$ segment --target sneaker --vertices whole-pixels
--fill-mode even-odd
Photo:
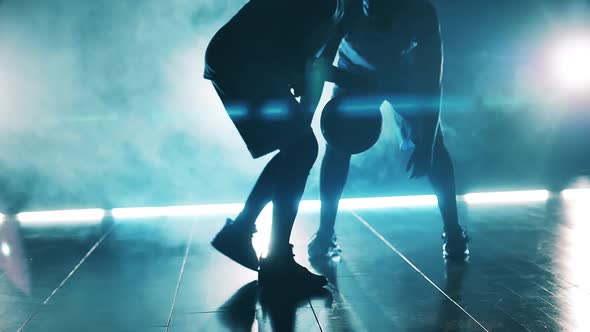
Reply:
[[[318,233],[316,233],[310,242],[308,246],[308,253],[310,260],[329,259],[341,255],[341,249],[337,243],[337,238],[335,234],[329,237],[322,236],[318,236]]]
[[[470,253],[467,244],[469,242],[469,238],[465,231],[460,229],[452,232],[446,232],[442,234],[443,244],[443,257],[450,259],[464,259],[468,257]]]
[[[239,224],[228,218],[225,225],[215,237],[211,243],[214,248],[237,263],[251,270],[258,271],[259,265],[259,260],[252,244],[252,235],[256,232],[255,225],[245,225]]]
[[[291,290],[316,290],[326,286],[328,282],[325,277],[311,273],[308,269],[299,264],[293,259],[292,248],[290,253],[283,255],[278,255],[270,256],[261,260],[258,282],[261,287],[272,288],[282,287]]]

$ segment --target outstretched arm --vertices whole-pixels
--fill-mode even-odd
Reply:
[[[338,23],[326,42],[324,47],[317,56],[308,62],[304,79],[303,90],[300,91],[301,97],[301,103],[305,110],[314,111],[319,101],[324,83],[326,81],[345,86],[353,84],[358,84],[358,78],[354,77],[332,64],[334,60],[342,39],[344,38],[361,13],[361,0],[339,0],[342,15]]]
[[[417,9],[416,16],[416,38],[417,46],[415,50],[415,61],[411,76],[411,90],[415,97],[416,105],[412,110],[404,115],[414,129],[415,133],[412,138],[416,147],[408,163],[406,170],[411,171],[410,178],[416,178],[426,175],[432,165],[433,152],[437,135],[437,130],[440,130],[439,121],[441,98],[441,85],[443,57],[439,23],[435,8],[430,2],[424,1]]]
[[[413,72],[413,84],[415,91],[422,100],[421,105],[424,105],[412,117],[421,124],[420,136],[423,144],[431,148],[433,147],[439,120],[440,111],[443,52],[439,22],[436,10],[430,2],[426,2],[420,7],[417,19],[417,41],[415,69]]]

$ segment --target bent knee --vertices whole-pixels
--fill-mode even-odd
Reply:
[[[316,160],[318,156],[319,147],[318,142],[313,132],[310,129],[309,132],[304,135],[301,139],[301,150],[300,161],[306,168],[311,169]]]
[[[317,140],[310,127],[310,130],[296,140],[286,148],[280,152],[284,153],[286,158],[285,162],[289,163],[293,167],[305,172],[309,172],[309,171],[317,159],[319,149]]]

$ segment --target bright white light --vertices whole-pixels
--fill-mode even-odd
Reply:
[[[129,219],[146,218],[169,217],[183,217],[190,216],[213,215],[225,215],[239,213],[245,204],[206,204],[204,205],[176,206],[154,207],[117,208],[112,210],[112,216],[116,219]]]
[[[437,205],[437,199],[435,195],[419,195],[417,196],[402,196],[386,197],[366,198],[342,199],[339,204],[339,208],[343,210],[377,209],[382,208],[405,207],[435,206]]]
[[[1,250],[2,254],[6,257],[10,256],[11,252],[10,246],[5,242],[2,242],[1,246]]]
[[[590,279],[590,262],[587,258],[587,254],[590,249],[590,243],[588,239],[590,235],[590,203],[590,189],[570,189],[562,192],[562,197],[566,199],[564,206],[565,210],[566,224],[558,229],[557,241],[556,245],[561,249],[556,258],[559,263],[560,273],[564,276],[563,280],[567,280],[565,287],[557,287],[563,297],[557,296],[567,303],[564,307],[570,308],[563,311],[568,314],[574,331],[590,331],[590,317],[587,313],[590,299],[586,294],[590,289],[586,282]],[[568,288],[569,283],[579,285],[579,291],[571,292]]]
[[[226,216],[238,214],[245,205],[240,203],[232,204],[213,204],[181,206],[147,207],[117,208],[112,210],[111,215],[115,220],[169,217],[210,216],[222,215]],[[19,213],[16,218],[25,225],[37,225],[63,223],[73,224],[84,223],[98,223],[106,216],[106,211],[102,209],[87,209],[85,210],[72,210],[27,212]],[[416,195],[414,196],[401,196],[342,199],[339,204],[339,209],[343,211],[370,209],[377,209],[407,207],[432,207],[437,205],[437,199],[435,195]],[[551,194],[545,190],[496,192],[484,193],[471,193],[457,198],[469,204],[508,204],[546,201]],[[320,210],[322,203],[318,200],[303,200],[299,206],[301,212],[316,212]],[[590,189],[573,189],[562,192],[563,197],[566,198],[582,195],[590,196]]]
[[[256,226],[257,232],[253,234],[252,243],[254,248],[256,252],[258,257],[265,258],[268,252],[270,241],[271,236],[272,218],[272,203],[269,203],[263,210],[259,216],[256,222]]]
[[[566,200],[577,200],[575,201],[585,200],[589,202],[590,204],[590,188],[586,188],[588,189],[568,189],[561,192],[562,197]]]
[[[565,89],[577,91],[581,90],[586,91],[590,90],[590,37],[585,38],[579,37],[565,40],[555,46],[554,53],[551,59],[551,63],[553,74],[558,81],[557,83]]]
[[[339,210],[351,210],[376,209],[402,207],[420,207],[437,206],[438,201],[435,195],[418,195],[416,196],[401,196],[383,197],[361,198],[354,198],[342,199],[339,203]],[[301,212],[315,212],[320,210],[321,206],[321,201],[317,200],[300,201],[299,210]]]
[[[105,210],[101,209],[82,209],[80,210],[66,210],[48,211],[24,212],[17,214],[17,220],[23,224],[30,225],[54,223],[60,224],[63,223],[74,223],[97,222],[101,221],[105,215]]]
[[[501,192],[479,193],[475,193],[467,194],[463,196],[464,201],[469,204],[486,204],[509,203],[541,202],[545,201],[549,198],[550,194],[547,190],[534,190],[532,191],[521,191]]]
[[[373,209],[377,209],[401,207],[420,207],[437,206],[438,201],[435,195],[419,195],[415,196],[403,196],[383,197],[361,198],[356,198],[342,199],[339,203],[339,210],[352,210]],[[300,202],[299,211],[304,212],[312,212],[319,211],[321,207],[321,202],[318,200],[309,200]]]
[[[299,205],[299,212],[315,212],[320,210],[321,206],[321,202],[318,200],[302,200]]]

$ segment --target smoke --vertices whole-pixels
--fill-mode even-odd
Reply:
[[[216,96],[209,82],[202,78],[204,51],[213,33],[243,5],[244,0],[172,1],[94,1],[54,0],[45,2],[9,0],[0,4],[0,159],[3,199],[9,201],[18,194],[27,196],[29,208],[58,208],[88,206],[154,205],[226,200],[244,196],[265,160],[252,161]]]
[[[247,0],[153,0],[87,1],[65,0],[38,1],[28,0],[2,0],[0,4],[0,191],[4,204],[0,210],[43,209],[78,207],[156,205],[238,201],[243,200],[268,157],[252,160],[216,95],[210,83],[202,78],[204,52],[210,38]],[[505,94],[514,65],[509,58],[477,57],[482,54],[511,53],[514,47],[530,29],[515,29],[523,16],[515,9],[512,22],[504,17],[515,2],[507,1],[491,5],[484,18],[469,14],[483,4],[465,1],[455,3],[435,1],[439,8],[445,43],[445,89],[449,95],[476,99]],[[490,152],[488,140],[509,128],[518,132],[515,120],[499,119],[497,112],[488,112],[474,104],[468,107],[443,109],[443,126],[459,174],[465,173]],[[393,132],[391,114],[385,111],[382,137],[374,148],[353,158],[348,189],[375,189],[376,182],[380,185],[404,177],[403,167]],[[312,123],[320,144],[320,157],[310,176],[306,196],[316,197],[320,162],[324,144],[319,128],[319,112]],[[329,85],[324,92],[323,105],[331,95]],[[507,141],[496,146],[515,146],[506,133]],[[522,7],[539,8],[528,0]],[[502,161],[512,159],[501,149]],[[390,195],[393,188],[386,184],[384,190]],[[466,24],[475,28],[465,31]]]

